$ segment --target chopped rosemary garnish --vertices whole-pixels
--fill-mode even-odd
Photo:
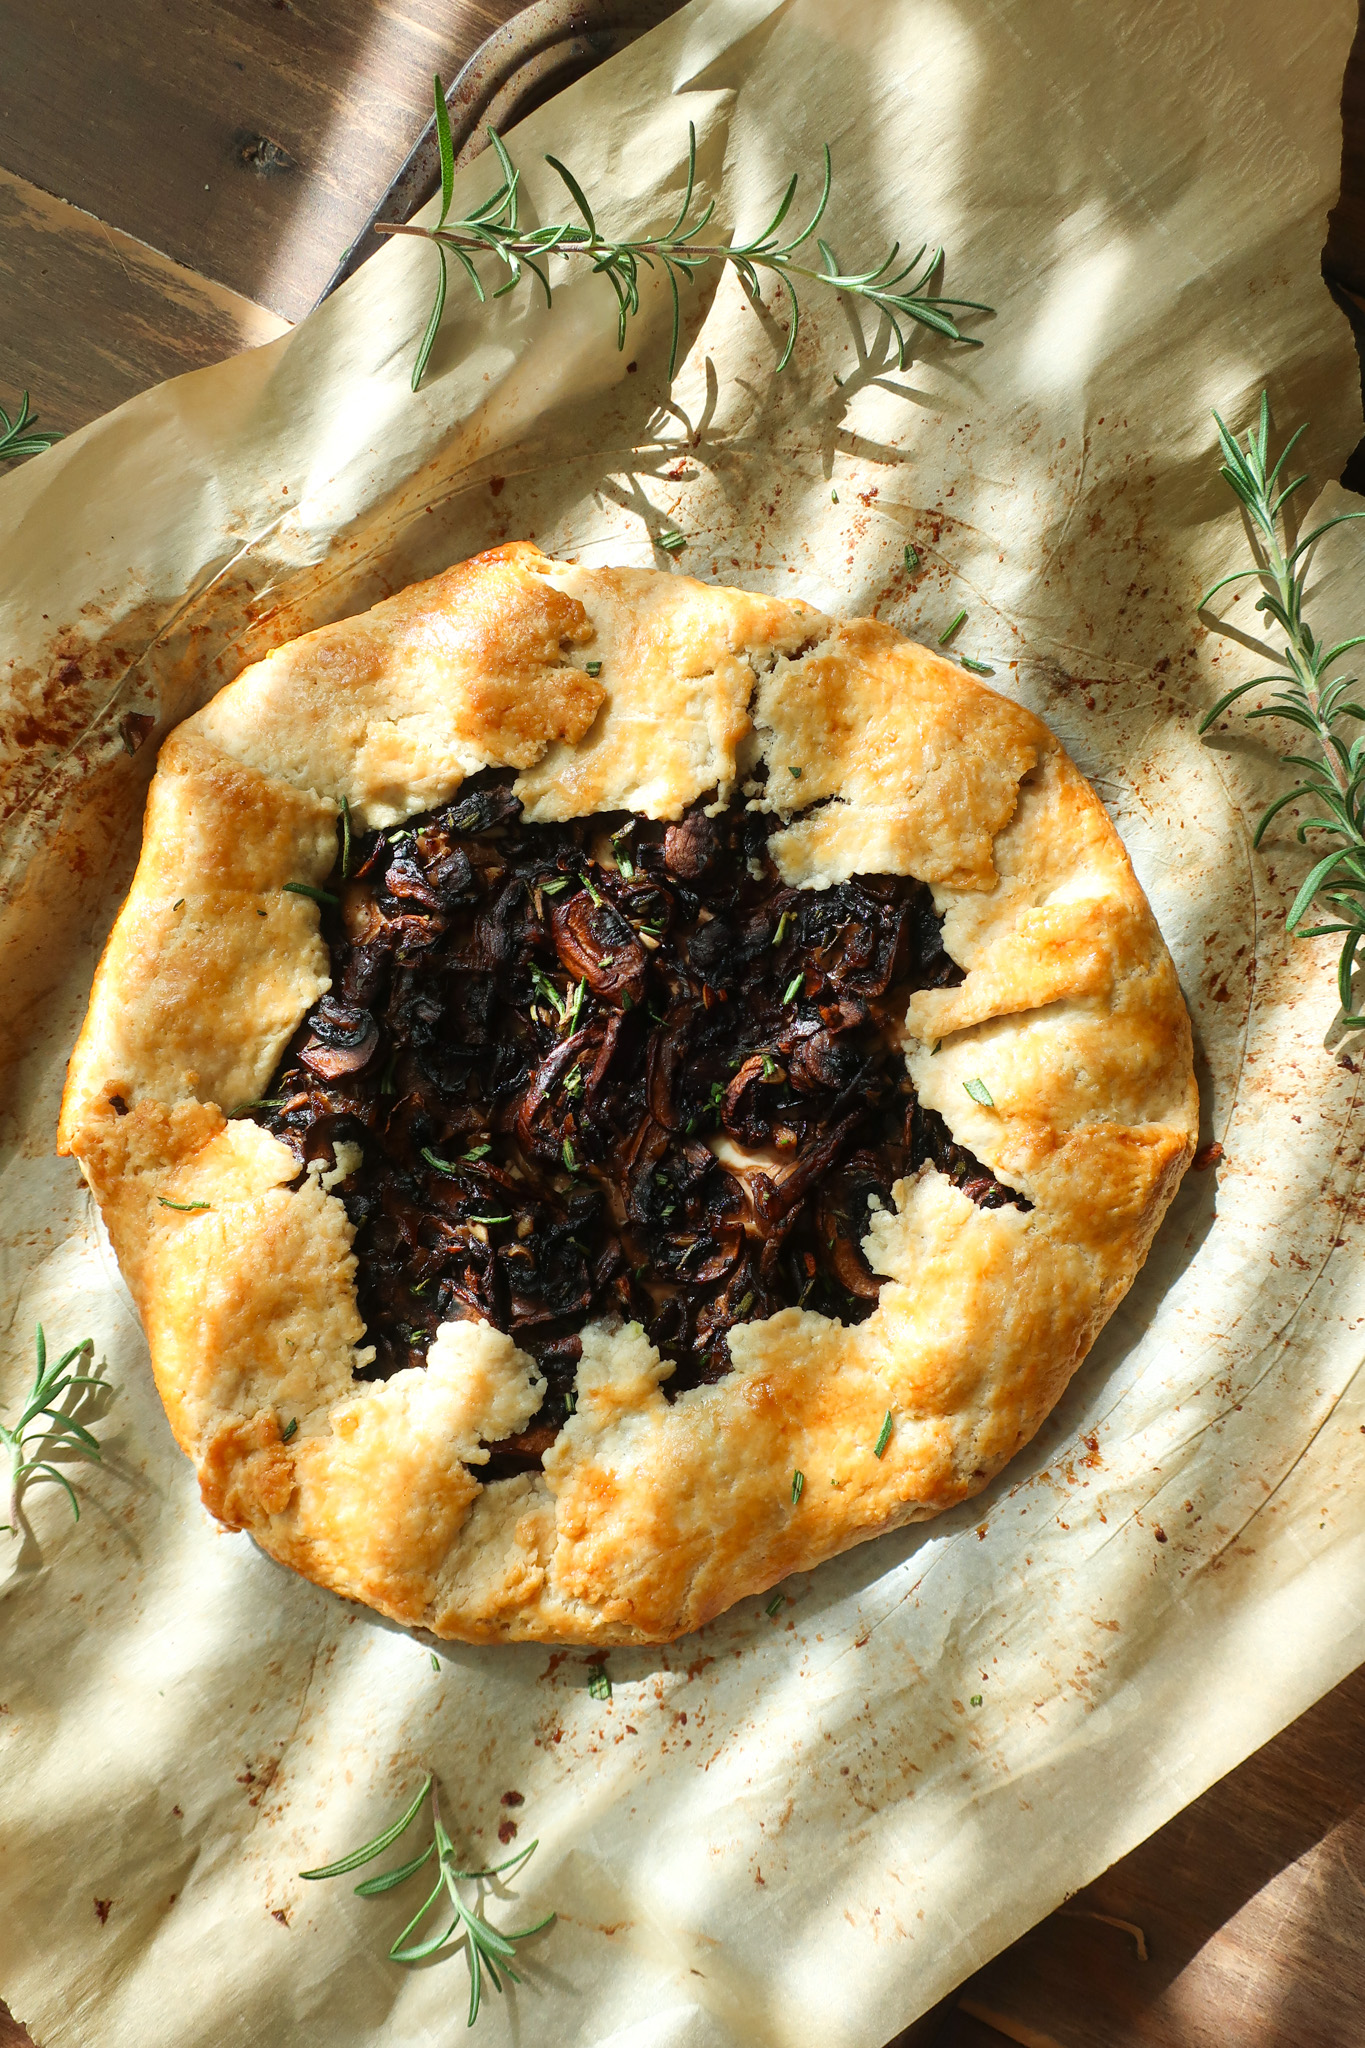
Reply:
[[[796,254],[815,236],[832,194],[830,148],[824,146],[823,189],[807,226],[784,243],[778,236],[795,198],[799,178],[793,174],[775,214],[762,232],[748,241],[731,238],[707,244],[697,239],[713,218],[715,201],[692,216],[696,177],[696,129],[689,123],[687,178],[682,203],[670,229],[648,237],[614,239],[600,231],[588,199],[574,174],[554,156],[545,157],[565,185],[582,219],[527,228],[520,222],[519,173],[498,133],[487,130],[503,176],[493,193],[461,219],[451,219],[454,162],[443,86],[439,75],[432,80],[442,173],[440,214],[433,228],[410,223],[380,223],[379,232],[419,236],[434,243],[439,262],[434,300],[414,365],[411,388],[418,389],[439,330],[448,287],[448,254],[458,262],[480,303],[490,297],[476,264],[489,256],[506,269],[506,280],[491,296],[502,297],[533,276],[551,306],[552,288],[546,264],[550,256],[586,259],[609,283],[617,301],[617,346],[624,351],[628,322],[640,309],[640,271],[661,268],[672,297],[672,330],[668,377],[676,372],[681,329],[680,285],[714,264],[732,264],[752,301],[761,300],[760,269],[773,273],[790,306],[790,323],[776,370],[785,370],[795,345],[800,316],[795,280],[819,284],[864,301],[889,323],[900,369],[907,367],[908,325],[915,322],[951,339],[980,345],[961,333],[948,308],[990,311],[976,302],[943,299],[929,291],[944,259],[942,249],[924,245],[898,270],[899,242],[879,265],[859,272],[842,270],[830,243],[817,238],[821,269],[796,262]]]
[[[571,1172],[577,1172],[577,1163],[571,1142],[565,1137],[562,1146],[562,1158],[567,1169]]]
[[[800,970],[792,979],[785,990],[782,999],[784,1005],[789,1004],[804,982],[804,970]]]
[[[343,878],[349,877],[350,867],[352,834],[348,799],[343,795],[341,799],[340,819],[343,837],[341,861],[341,873]]]
[[[831,489],[831,502],[836,505],[839,503],[839,498],[837,489]]]
[[[550,896],[558,895],[568,886],[571,878],[566,876],[560,876],[554,880],[541,884],[542,894]]]
[[[595,906],[600,906],[602,902],[602,897],[585,871],[580,878],[583,886],[586,890]]]
[[[271,1110],[283,1107],[285,1097],[253,1100],[239,1105],[229,1113],[229,1120],[241,1118],[256,1110]]]
[[[283,891],[307,897],[320,904],[335,906],[339,905],[339,898],[330,892],[309,884],[291,881],[282,885]]]
[[[907,543],[904,549],[904,567],[908,573],[915,573],[920,568],[920,558],[916,549],[911,545]]]
[[[285,1428],[281,1431],[280,1436],[281,1443],[286,1443],[290,1441],[297,1431],[299,1426],[297,1418],[293,1417],[289,1421]]]
[[[485,1226],[505,1223],[511,1221],[511,1214],[473,1215],[464,1220]]]
[[[785,938],[792,921],[791,913],[784,910],[780,916],[772,944],[774,950],[780,948]]]
[[[968,616],[967,609],[962,607],[951,622],[939,636],[938,644],[943,647],[949,642]]]
[[[982,1106],[994,1107],[993,1098],[984,1081],[977,1076],[964,1080],[963,1085],[970,1098]]]
[[[796,779],[801,779],[803,772],[801,766],[789,766],[788,771],[791,776]]]
[[[603,663],[599,660],[585,662],[585,671],[588,676],[595,679],[601,674]]]
[[[600,1701],[609,1701],[612,1696],[611,1682],[605,1667],[599,1664],[595,1664],[588,1667],[588,1692],[591,1697]]]
[[[29,392],[22,392],[18,415],[13,420],[4,408],[0,406],[0,461],[14,461],[43,452],[64,437],[57,431],[38,428],[35,416],[30,409]]]
[[[428,1147],[421,1147],[421,1155],[433,1168],[446,1175],[455,1175],[460,1170],[456,1164],[444,1160],[435,1155]]]
[[[995,671],[993,667],[965,655],[958,655],[958,659],[961,666],[976,675],[987,676],[993,675]]]
[[[442,1818],[438,1787],[433,1773],[399,1820],[360,1848],[331,1865],[299,1873],[304,1880],[320,1880],[352,1873],[388,1850],[409,1827],[430,1796],[433,1837],[427,1848],[409,1861],[355,1886],[358,1897],[379,1897],[407,1881],[435,1856],[438,1874],[433,1890],[387,1951],[390,1959],[408,1965],[420,1963],[453,1943],[464,1942],[471,1982],[467,2024],[472,2028],[479,2014],[484,1974],[498,1993],[502,1988],[499,1970],[512,1982],[521,1981],[511,1965],[515,1944],[546,1927],[556,1918],[552,1912],[532,1926],[506,1935],[494,1929],[475,1907],[466,1904],[458,1887],[464,1884],[478,1885],[523,1867],[538,1845],[536,1841],[498,1865],[467,1871],[458,1868],[452,1844]],[[440,1932],[409,1941],[444,1893],[455,1915]]]
[[[182,898],[175,901],[172,906],[173,911],[183,907],[186,899]]]
[[[430,1655],[431,1666],[434,1672],[440,1673],[440,1660],[435,1652],[431,1652]]]
[[[566,1015],[567,1003],[549,977],[537,966],[532,964],[532,979],[542,995],[551,1002],[561,1022]]]
[[[194,1201],[187,1203],[183,1203],[158,1195],[157,1199],[160,1204],[170,1209],[187,1213],[191,1212],[208,1210],[212,1206],[204,1201]]]
[[[776,1615],[784,1604],[784,1596],[779,1592],[774,1594],[764,1611],[767,1616],[772,1617]]]
[[[485,1142],[471,1148],[463,1155],[466,1162],[472,1162],[487,1155],[492,1149],[490,1142]]]
[[[108,1386],[99,1376],[71,1368],[93,1360],[94,1341],[86,1338],[68,1350],[55,1363],[49,1364],[43,1325],[36,1327],[36,1358],[33,1385],[14,1425],[0,1424],[0,1452],[8,1463],[7,1508],[9,1520],[0,1526],[18,1534],[21,1496],[30,1480],[40,1475],[60,1485],[66,1493],[75,1517],[79,1521],[79,1505],[72,1484],[50,1458],[30,1454],[40,1447],[97,1463],[101,1462],[101,1448],[90,1430],[60,1404],[71,1389]]]
[[[1365,938],[1365,730],[1350,739],[1338,728],[1342,721],[1365,722],[1365,707],[1358,696],[1347,700],[1358,678],[1328,673],[1347,652],[1365,643],[1361,634],[1324,648],[1302,615],[1304,594],[1315,544],[1337,526],[1365,516],[1361,509],[1336,513],[1289,546],[1287,503],[1307,480],[1304,474],[1281,486],[1281,471],[1307,425],[1298,428],[1269,469],[1269,405],[1263,393],[1257,427],[1248,431],[1244,449],[1214,413],[1223,460],[1220,473],[1243,505],[1251,528],[1253,566],[1220,579],[1200,600],[1201,611],[1222,588],[1251,576],[1263,586],[1255,607],[1284,633],[1283,669],[1255,677],[1225,693],[1200,723],[1201,734],[1249,690],[1267,683],[1279,684],[1269,703],[1247,713],[1249,719],[1280,718],[1309,733],[1317,755],[1291,754],[1284,758],[1301,772],[1301,779],[1263,812],[1252,841],[1258,848],[1278,812],[1303,800],[1320,806],[1321,814],[1303,819],[1294,835],[1303,846],[1309,833],[1325,834],[1331,849],[1314,863],[1293,899],[1285,924],[1293,937],[1342,936],[1336,979],[1344,1029],[1365,1029],[1365,1015],[1352,1010],[1352,982],[1358,949]],[[1327,922],[1304,923],[1316,906]]]
[[[791,1490],[791,1502],[793,1506],[799,1502],[804,1488],[804,1474],[798,1469],[793,1474]]]
[[[874,1456],[878,1459],[882,1458],[892,1435],[893,1423],[892,1411],[888,1410],[884,1418],[874,1449]]]

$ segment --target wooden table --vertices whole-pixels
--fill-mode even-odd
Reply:
[[[29,388],[44,423],[69,431],[158,380],[277,335],[309,308],[422,128],[434,70],[449,79],[487,34],[518,10],[513,0],[278,0],[69,0],[62,6],[0,0],[0,403]],[[1202,2048],[1342,2048],[1365,2039],[1365,1668],[904,2034],[894,2048]],[[1365,305],[1365,31],[1346,77],[1343,196],[1333,220],[1325,264],[1336,287]],[[29,2042],[0,2006],[0,2048]],[[1365,483],[1365,461],[1356,455],[1346,480]]]

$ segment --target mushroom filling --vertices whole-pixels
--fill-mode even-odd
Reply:
[[[862,876],[820,892],[787,887],[767,851],[777,819],[734,802],[714,818],[699,804],[668,826],[623,813],[554,825],[524,823],[508,774],[475,776],[450,805],[351,843],[327,887],[340,904],[321,908],[334,986],[308,1013],[255,1117],[309,1164],[352,1169],[335,1185],[357,1230],[359,1305],[377,1356],[361,1377],[380,1378],[417,1364],[442,1321],[476,1317],[510,1333],[546,1376],[546,1400],[526,1431],[494,1447],[488,1478],[536,1467],[571,1408],[582,1325],[604,1315],[639,1321],[676,1369],[663,1386],[668,1397],[729,1371],[728,1330],[796,1304],[849,1324],[871,1315],[882,1284],[861,1253],[871,1207],[891,1205],[892,1184],[930,1160],[981,1207],[1030,1206],[955,1141],[941,1118],[918,1104],[901,1048],[909,994],[959,982],[926,886],[907,877]]]

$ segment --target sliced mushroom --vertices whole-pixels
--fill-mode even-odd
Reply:
[[[596,996],[617,1005],[644,1003],[648,955],[630,924],[612,902],[604,898],[596,903],[585,889],[555,904],[550,921],[557,953],[566,971],[576,979],[585,979]]]
[[[696,811],[677,823],[669,826],[664,837],[664,863],[667,870],[685,880],[693,881],[701,877],[714,865],[721,850],[721,834],[717,820],[706,817],[702,811]]]
[[[324,998],[313,1014],[311,1035],[298,1054],[302,1064],[324,1079],[335,1079],[361,1071],[370,1061],[379,1043],[379,1027],[368,1010]]]

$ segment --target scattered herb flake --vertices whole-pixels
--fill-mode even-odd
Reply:
[[[794,1507],[800,1500],[804,1487],[804,1474],[798,1469],[793,1474],[791,1490],[791,1502]]]
[[[788,930],[792,922],[791,914],[784,910],[780,916],[772,944],[773,949],[780,948],[785,939]]]
[[[803,771],[801,767],[789,765],[788,771],[791,776],[796,779],[801,779]]]
[[[260,1099],[241,1104],[229,1113],[229,1120],[234,1120],[245,1116],[256,1110],[273,1110],[283,1107],[285,1097]]]
[[[959,655],[958,660],[963,668],[976,675],[989,676],[995,673],[994,668],[984,663],[965,655]]]
[[[160,1204],[170,1209],[185,1212],[204,1211],[210,1209],[211,1205],[205,1201],[194,1201],[187,1203],[183,1203],[158,1195],[157,1199]]]
[[[580,878],[591,899],[595,906],[600,906],[602,902],[602,897],[585,871]]]
[[[660,533],[656,541],[657,548],[669,553],[677,553],[688,545],[687,536],[676,528],[669,528]]]
[[[182,898],[176,901],[173,905],[173,910],[177,910],[183,906],[186,899]]]
[[[839,497],[837,489],[831,489],[831,502],[836,505],[839,503]]]
[[[804,970],[801,970],[794,976],[784,992],[782,1000],[784,1005],[790,1003],[804,981]]]
[[[465,1161],[472,1162],[488,1154],[492,1149],[490,1143],[484,1142],[468,1150],[464,1156]]]
[[[343,878],[349,877],[352,841],[349,802],[344,795],[341,799],[340,820],[342,831],[342,846],[341,871]]]
[[[963,606],[950,623],[940,635],[938,643],[941,647],[947,644],[968,617],[967,609]]]
[[[962,1084],[969,1097],[982,1106],[994,1107],[993,1098],[984,1081],[977,1077],[971,1077]]]
[[[612,1697],[612,1687],[606,1668],[598,1663],[588,1667],[588,1692],[591,1697],[600,1701],[609,1701]]]
[[[571,1142],[565,1137],[562,1147],[562,1155],[565,1166],[571,1172],[577,1172],[577,1163]]]
[[[920,568],[920,558],[916,549],[911,545],[907,543],[904,549],[904,567],[908,573],[915,573]]]
[[[588,676],[595,679],[600,675],[603,665],[600,660],[585,662],[585,671]]]
[[[421,1156],[434,1168],[445,1175],[455,1175],[458,1171],[457,1165],[439,1158],[428,1147],[421,1147]]]
[[[468,1218],[469,1222],[487,1226],[511,1222],[511,1213],[495,1215],[475,1215]]]
[[[764,1609],[766,1616],[774,1617],[782,1607],[785,1597],[778,1591]]]
[[[970,1702],[971,1706],[976,1707],[980,1707],[983,1703],[983,1696],[980,1694],[971,1695]]]
[[[875,1458],[882,1459],[892,1435],[893,1423],[892,1412],[888,1409],[883,1422],[874,1449]]]
[[[430,1655],[431,1666],[434,1672],[440,1673],[440,1662],[436,1653],[433,1651]]]
[[[299,1426],[297,1417],[291,1417],[286,1426],[280,1433],[281,1444],[289,1442],[296,1433]]]

